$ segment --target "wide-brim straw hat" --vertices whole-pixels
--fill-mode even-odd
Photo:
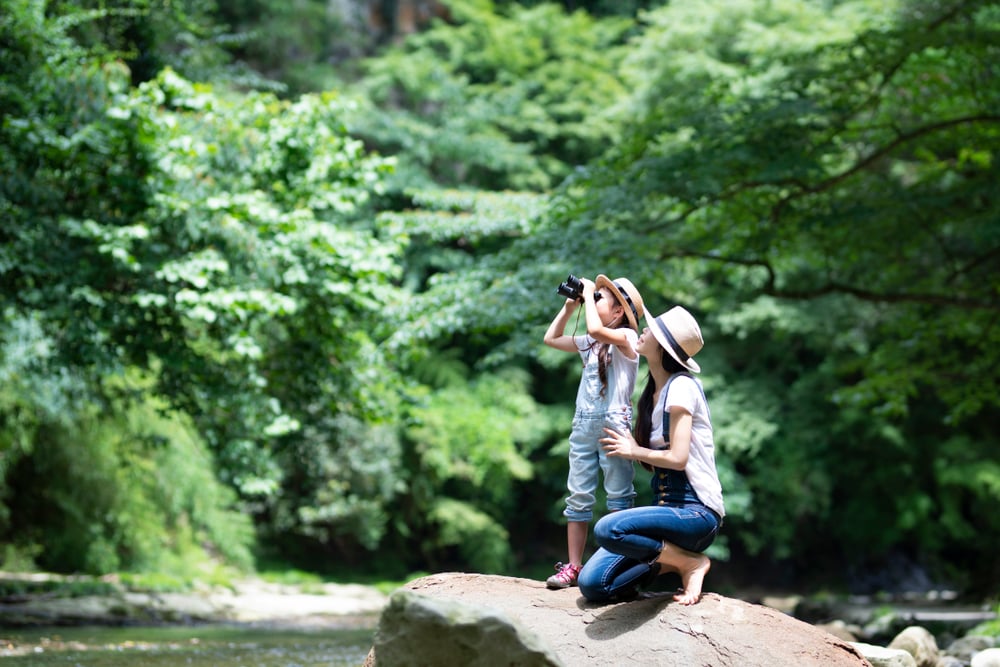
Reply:
[[[595,289],[607,288],[623,306],[628,321],[633,330],[639,332],[639,319],[644,316],[644,308],[642,299],[640,294],[631,281],[626,278],[618,278],[613,281],[602,274],[597,276],[595,283]]]
[[[693,372],[700,372],[700,366],[692,357],[701,350],[704,344],[699,325],[695,319],[687,310],[680,306],[676,306],[649,322],[649,328],[660,345],[676,360],[682,365]]]

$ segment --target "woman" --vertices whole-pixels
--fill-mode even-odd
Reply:
[[[692,315],[679,305],[654,319],[638,339],[636,350],[647,359],[650,374],[637,408],[635,435],[623,430],[605,429],[607,436],[601,440],[608,456],[637,461],[654,472],[651,482],[655,505],[635,508],[606,515],[595,525],[594,534],[600,549],[584,566],[577,583],[587,600],[604,601],[633,597],[638,587],[652,581],[661,572],[678,572],[684,589],[673,598],[686,606],[700,600],[703,581],[712,563],[702,552],[714,541],[726,513],[715,463],[711,419],[708,405],[701,384],[689,373],[701,370],[692,357],[704,346],[700,328]]]

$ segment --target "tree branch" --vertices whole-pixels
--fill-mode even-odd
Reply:
[[[764,269],[768,276],[765,286],[760,290],[763,294],[789,300],[807,300],[835,294],[849,295],[864,301],[876,303],[906,303],[955,307],[971,310],[1000,311],[1000,300],[977,299],[955,294],[948,294],[928,292],[904,292],[882,291],[831,281],[806,289],[785,289],[776,287],[777,272],[767,260],[732,257],[686,251],[671,253],[672,257],[682,257],[706,260],[722,264]]]
[[[951,119],[927,125],[910,132],[901,134],[893,140],[870,154],[839,174],[833,176],[813,186],[807,187],[803,193],[814,193],[826,190],[838,184],[894,151],[900,146],[925,135],[960,125],[982,123],[1000,123],[1000,115],[987,114]]]

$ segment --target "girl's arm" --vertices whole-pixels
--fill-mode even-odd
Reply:
[[[677,470],[684,470],[689,456],[693,416],[685,408],[678,406],[670,406],[670,450],[655,450],[641,447],[629,432],[622,433],[605,427],[606,436],[600,440],[608,456],[614,456],[649,464],[655,467]]]
[[[567,325],[572,314],[576,309],[578,302],[573,299],[567,299],[561,309],[550,324],[544,336],[544,343],[549,346],[559,350],[575,353],[580,352],[573,337],[564,333]]]
[[[582,294],[585,310],[588,333],[599,342],[616,346],[628,359],[635,359],[638,353],[629,341],[624,329],[605,327],[598,313],[594,299],[595,287],[594,282],[582,277],[583,289]]]

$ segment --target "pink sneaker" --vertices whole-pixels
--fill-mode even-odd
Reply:
[[[561,589],[577,585],[578,572],[582,569],[581,566],[559,562],[555,566],[557,573],[549,577],[546,582],[549,589]]]

